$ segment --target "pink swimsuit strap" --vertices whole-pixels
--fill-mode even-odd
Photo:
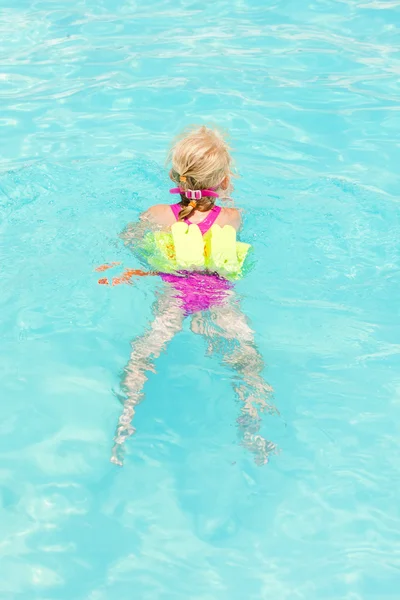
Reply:
[[[203,236],[209,230],[215,222],[219,215],[221,211],[221,207],[217,206],[214,206],[209,213],[205,219],[197,224]],[[174,215],[176,220],[178,220],[179,213],[182,208],[180,204],[171,205],[171,209]],[[193,224],[189,219],[185,219],[186,224]]]

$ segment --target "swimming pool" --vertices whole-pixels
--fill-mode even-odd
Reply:
[[[0,596],[6,600],[128,600],[179,599],[374,600],[399,597],[399,535],[400,382],[399,357],[399,5],[399,1],[346,0],[312,2],[241,0],[211,3],[156,1],[147,7],[135,1],[4,1],[0,14],[1,172],[0,176],[1,338]],[[129,355],[130,341],[146,327],[159,282],[148,278],[131,287],[98,287],[93,267],[113,259],[134,267],[131,255],[118,243],[118,232],[152,201],[168,201],[168,180],[162,165],[169,140],[185,123],[214,121],[230,130],[240,173],[235,196],[246,208],[246,239],[255,246],[256,266],[237,286],[244,310],[251,320],[280,416],[264,416],[263,434],[281,450],[260,468],[237,442],[237,408],[230,387],[231,371],[208,354],[204,341],[186,326],[158,361],[135,419],[136,435],[129,440],[123,469],[109,463],[113,434],[121,408],[118,399],[121,373]]]

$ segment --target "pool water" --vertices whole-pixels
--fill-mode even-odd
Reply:
[[[393,600],[399,597],[400,364],[399,271],[400,2],[396,0],[319,0],[312,2],[241,0],[211,2],[157,0],[147,5],[133,1],[3,0],[0,12],[0,316],[0,597],[5,600],[260,600]],[[124,467],[110,464],[112,441],[120,411],[120,383],[132,341],[149,323],[153,301],[162,284],[154,278],[138,280],[133,286],[99,287],[94,267],[110,260],[138,268],[133,256],[117,239],[121,229],[151,203],[170,201],[164,157],[172,136],[188,123],[216,122],[230,131],[241,178],[236,182],[235,201],[246,210],[243,238],[254,245],[255,267],[237,286],[237,294],[255,332],[279,415],[264,415],[261,433],[279,449],[264,466],[256,466],[250,453],[239,444],[236,422],[239,408],[231,389],[232,370],[208,352],[203,337],[192,334],[189,321],[160,357],[145,387],[146,397],[135,415],[136,434],[127,441]]]

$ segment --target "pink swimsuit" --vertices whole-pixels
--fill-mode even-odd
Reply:
[[[227,296],[227,292],[232,288],[232,284],[215,273],[206,273],[182,271],[177,274],[160,274],[163,281],[170,283],[176,291],[176,296],[182,304],[182,307],[186,315],[201,311],[209,310],[212,306],[221,304]],[[197,224],[203,236],[208,231],[215,222],[221,211],[220,207],[214,206],[206,218],[201,222]],[[177,221],[181,206],[178,204],[173,204],[171,208]],[[185,223],[192,224],[189,220],[185,219]]]

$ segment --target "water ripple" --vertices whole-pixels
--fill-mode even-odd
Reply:
[[[399,112],[399,1],[325,0],[301,5],[293,0],[213,2],[159,0],[149,7],[134,1],[84,0],[68,5],[60,0],[4,0],[0,14],[0,127],[3,144],[0,159],[0,260],[2,265],[0,299],[0,456],[0,595],[7,599],[106,600],[140,598],[363,600],[393,599],[399,586],[398,509],[400,388],[399,369]],[[231,131],[240,173],[235,197],[245,208],[245,237],[255,246],[255,268],[236,289],[252,322],[282,418],[265,418],[262,433],[282,450],[265,468],[257,468],[239,445],[234,424],[238,414],[229,385],[230,371],[207,353],[202,339],[185,329],[158,362],[137,415],[137,433],[122,471],[109,464],[110,447],[120,409],[118,399],[121,371],[128,357],[130,342],[147,324],[158,282],[100,290],[92,268],[113,259],[134,267],[133,256],[117,242],[119,231],[152,202],[167,201],[168,177],[162,167],[168,142],[180,127],[196,121],[217,122]]]

